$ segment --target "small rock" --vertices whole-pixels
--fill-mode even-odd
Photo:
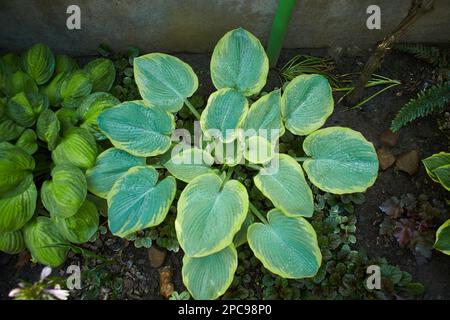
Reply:
[[[411,150],[411,151],[404,153],[397,157],[396,166],[397,169],[405,172],[409,174],[409,175],[413,175],[417,173],[419,169],[420,158],[418,150]]]
[[[166,267],[160,270],[160,293],[163,297],[167,299],[171,296],[174,291],[174,286],[172,282],[172,272],[170,268]]]
[[[383,171],[392,166],[395,162],[395,156],[387,149],[383,147],[377,150],[377,154],[379,162],[379,165],[381,169]]]
[[[395,133],[388,129],[380,135],[380,142],[382,145],[392,147],[396,145],[398,141],[399,137],[399,132]]]
[[[150,263],[150,265],[154,268],[158,268],[162,266],[166,257],[167,254],[165,250],[163,250],[159,249],[154,246],[153,246],[149,249],[148,250],[148,256]]]

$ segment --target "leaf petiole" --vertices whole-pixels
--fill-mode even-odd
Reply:
[[[200,115],[199,113],[194,106],[190,103],[188,99],[186,98],[184,101],[186,105],[194,116],[195,116],[197,120],[200,120]]]
[[[250,212],[262,222],[266,224],[268,224],[268,222],[266,218],[263,215],[253,204],[254,203],[249,202],[249,204]]]

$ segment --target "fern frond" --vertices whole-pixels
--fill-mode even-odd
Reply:
[[[396,132],[402,127],[408,123],[420,117],[423,117],[437,111],[443,110],[450,102],[450,82],[446,82],[439,85],[435,85],[428,89],[421,91],[417,96],[417,98],[410,100],[407,104],[403,106],[394,119],[391,124],[391,131]]]
[[[436,47],[428,46],[421,44],[397,44],[394,49],[401,52],[408,53],[413,55],[417,58],[434,66],[442,67],[448,65],[447,54]]]

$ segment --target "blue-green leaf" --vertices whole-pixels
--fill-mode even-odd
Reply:
[[[184,149],[177,153],[172,156],[164,165],[172,175],[176,178],[185,182],[189,182],[198,176],[207,173],[212,173],[211,165],[214,163],[214,158],[207,152],[198,148],[190,148],[188,149]]]

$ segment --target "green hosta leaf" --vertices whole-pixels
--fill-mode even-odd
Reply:
[[[0,142],[9,141],[15,140],[15,139],[19,138],[22,133],[24,132],[25,128],[19,125],[12,120],[5,116],[0,118]]]
[[[177,153],[172,156],[164,165],[171,174],[178,179],[188,183],[189,182],[198,176],[208,173],[212,173],[211,165],[214,163],[214,158],[207,152],[198,148],[190,148],[188,149],[184,149]]]
[[[38,87],[33,79],[31,78],[25,73],[21,71],[16,71],[9,80],[8,83],[7,92],[8,96],[12,97],[21,92],[31,93],[32,92],[36,93],[39,91]]]
[[[270,167],[264,168],[254,178],[255,185],[265,196],[271,200],[275,207],[281,210],[288,216],[302,216],[311,217],[314,211],[313,195],[311,190],[306,182],[302,169],[295,159],[285,154],[278,154],[275,159],[279,161]]]
[[[450,191],[450,164],[444,166],[442,166],[434,170],[433,173],[437,178],[439,182],[443,187],[449,191]]]
[[[53,54],[47,46],[43,44],[36,44],[26,51],[22,59],[23,70],[39,85],[46,83],[52,77],[55,67],[55,59]]]
[[[63,165],[58,165],[51,171],[52,180],[43,182],[41,193],[41,199],[44,206],[50,213],[52,216],[66,218],[70,217],[76,214],[84,202],[87,194],[87,184],[86,179],[82,171],[78,168],[68,164],[61,164]]]
[[[83,169],[87,169],[94,166],[97,154],[97,146],[94,138],[86,129],[80,128],[72,128],[67,131],[56,148],[52,153],[52,158],[56,165],[68,163]]]
[[[78,117],[81,122],[80,126],[90,131],[94,135],[97,140],[105,140],[106,138],[101,132],[98,128],[97,121],[98,115],[103,111],[119,104],[121,104],[119,100],[110,94],[101,92],[97,92],[90,95],[84,99],[82,103],[78,109]]]
[[[77,70],[64,78],[61,86],[60,93],[62,100],[62,106],[69,108],[75,108],[79,107],[83,99],[91,93],[92,89],[92,81],[88,73],[82,70]]]
[[[209,97],[207,105],[201,116],[200,122],[202,130],[206,137],[217,137],[226,142],[232,142],[238,135],[238,130],[242,124],[248,112],[248,101],[242,94],[235,90],[229,88],[225,88],[215,92]]]
[[[55,74],[66,73],[70,73],[75,71],[79,69],[79,66],[77,62],[72,58],[66,55],[56,55],[55,60]]]
[[[110,230],[113,234],[121,237],[125,237],[130,234],[153,226],[159,225],[165,218],[169,210],[176,193],[176,182],[174,178],[170,176],[159,182],[158,179],[159,174],[153,167],[147,166],[140,166],[132,168],[116,182],[108,195],[108,222]]]
[[[16,95],[8,101],[6,112],[9,118],[13,120],[18,124],[24,127],[30,127],[34,124],[38,117],[41,112],[49,108],[49,102],[47,96],[39,93],[27,93],[21,92]]]
[[[253,129],[255,131],[254,135],[258,135],[263,137],[268,141],[273,141],[284,134],[285,130],[282,120],[280,107],[281,101],[281,90],[276,90],[263,96],[251,105],[249,112],[245,121],[243,127],[247,132]]]
[[[185,255],[183,261],[182,275],[184,284],[194,298],[198,300],[212,300],[217,298],[224,294],[233,281],[234,275],[238,265],[237,252],[233,245],[230,245],[222,250],[213,254],[204,257],[196,258],[192,258]]]
[[[17,254],[25,250],[25,244],[23,235],[21,230],[17,230],[19,231],[15,231],[6,233],[0,233],[0,251],[2,251],[9,254]]]
[[[64,238],[73,243],[79,244],[84,243],[90,240],[95,233],[97,232],[99,224],[99,215],[96,206],[90,201],[86,200],[76,214],[68,218],[55,217],[54,221],[59,231]]]
[[[7,53],[1,57],[1,59],[5,65],[6,71],[9,74],[15,73],[15,72],[20,70],[21,68],[21,60],[19,56],[14,53]]]
[[[115,80],[116,72],[113,62],[111,60],[104,58],[99,58],[92,61],[85,66],[84,69],[89,75],[93,83],[92,88],[92,92],[108,92],[111,88]]]
[[[450,153],[443,152],[439,152],[441,153],[435,154],[423,160],[422,161],[428,174],[433,181],[438,182],[439,182],[438,178],[434,173],[433,171],[442,166],[449,165],[450,163]]]
[[[37,139],[36,133],[31,129],[26,129],[18,139],[15,145],[21,148],[29,154],[31,155],[35,153],[36,152],[38,148]]]
[[[188,257],[203,257],[218,252],[231,244],[234,236],[239,230],[247,215],[249,203],[247,191],[245,187],[239,182],[235,180],[231,180],[224,183],[222,179],[215,174],[204,174],[192,180],[182,192],[178,202],[178,213],[175,222],[175,228],[180,245]]]
[[[67,74],[63,73],[58,73],[46,86],[42,87],[41,88],[41,92],[46,95],[47,95],[51,106],[57,106],[60,104],[61,100],[61,88],[64,81],[67,76]]]
[[[111,141],[115,147],[136,156],[149,157],[162,154],[170,148],[171,142],[171,135],[175,128],[174,119],[172,115],[164,111],[160,107],[146,105],[143,101],[130,101],[104,111],[98,116],[98,125],[101,130]]]
[[[252,163],[258,164],[265,163],[271,160],[276,154],[274,145],[263,137],[258,135],[255,135],[245,139],[244,157]]]
[[[316,274],[321,264],[322,258],[318,244],[316,234],[312,226],[303,217],[287,217],[280,210],[274,209],[268,213],[268,224],[256,223],[250,226],[248,230],[248,239],[249,245],[255,255],[263,264],[265,268],[278,275],[284,278],[293,279],[312,277]]]
[[[258,39],[246,30],[239,28],[226,33],[219,41],[215,47],[211,61],[211,75],[214,86],[218,89],[227,88],[233,88],[241,92],[246,96],[250,96],[259,93],[266,83],[269,67],[268,59],[264,49]]]
[[[211,144],[216,162],[220,164],[225,164],[228,166],[232,167],[243,163],[244,150],[244,146],[242,142],[238,139],[231,141],[233,142],[224,143],[219,139],[215,139]]]
[[[25,243],[31,254],[34,260],[38,261],[39,263],[53,267],[57,267],[64,263],[69,250],[67,246],[60,246],[68,243],[60,233],[52,220],[47,217],[40,216],[35,219],[26,225],[23,231],[24,235]]]
[[[450,219],[440,226],[436,233],[436,242],[435,240],[434,248],[444,253],[445,254],[450,255]]]
[[[288,85],[285,90],[282,97],[281,110],[286,128],[294,134],[299,135],[306,135],[318,129],[323,126],[327,119],[332,114],[334,107],[334,102],[331,88],[326,78],[321,75],[300,75],[292,80]]]
[[[0,199],[0,233],[11,232],[19,230],[33,217],[35,211],[37,198],[37,190],[35,184],[32,182],[26,190],[19,194],[8,198],[4,198]]]
[[[33,172],[35,165],[34,159],[26,152],[19,147],[14,146],[11,144],[3,141],[0,145],[0,198],[11,197],[19,194],[28,189],[33,180]]]
[[[247,233],[248,229],[254,222],[254,215],[249,212],[247,215],[245,220],[237,234],[236,234],[234,238],[233,243],[236,248],[246,243],[247,243]]]
[[[127,152],[114,148],[110,148],[99,155],[96,162],[95,166],[88,170],[87,169],[86,175],[89,191],[98,196],[106,199],[109,192],[117,180],[131,168],[135,166],[143,166],[146,162],[145,158],[136,157],[127,153]]]
[[[177,58],[166,54],[158,53],[151,53],[134,59],[134,77],[142,98],[152,104],[160,107],[168,112],[176,112],[182,108],[185,99],[193,95],[198,87],[198,78],[190,66]]]
[[[77,125],[78,121],[79,121],[77,109],[67,108],[60,108],[56,113],[56,115],[60,123],[60,127],[61,133],[65,133]]]
[[[52,110],[48,109],[42,112],[39,117],[37,121],[36,129],[38,138],[42,141],[47,142],[50,152],[56,148],[59,136],[60,127],[60,123],[55,113]]]
[[[337,194],[341,194],[363,192],[375,182],[378,172],[378,159],[373,145],[364,138],[361,133],[348,128],[336,127],[331,127],[316,131],[304,139],[303,148],[306,154],[312,158],[304,162],[303,167],[311,182],[319,188],[324,191]]]

